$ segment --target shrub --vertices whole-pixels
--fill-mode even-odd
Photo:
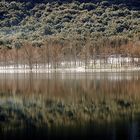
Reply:
[[[85,9],[89,11],[96,9],[96,5],[92,3],[83,3],[80,5],[81,9]]]
[[[110,6],[110,3],[107,1],[102,1],[101,4],[103,6]]]
[[[43,28],[43,35],[51,35],[55,32],[53,32],[51,26],[49,26],[45,25]]]
[[[140,12],[136,11],[132,11],[132,17],[135,18],[140,18]]]

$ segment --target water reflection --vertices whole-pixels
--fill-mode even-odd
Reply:
[[[52,128],[54,129],[49,130],[46,128],[41,128],[37,129],[33,127],[32,128],[30,127],[23,130],[10,131],[6,133],[1,133],[3,131],[0,131],[0,138],[2,139],[2,140],[11,138],[18,139],[28,139],[26,138],[35,139],[45,139],[43,138],[50,140],[58,139],[65,140],[73,139],[88,140],[131,140],[140,140],[140,120],[122,120],[122,122],[118,122],[111,124],[106,124],[100,125],[95,123],[91,124],[92,123],[85,125],[87,126],[66,127]]]
[[[140,75],[139,71],[134,73],[75,73],[67,74],[63,73],[47,74],[32,73],[16,74],[0,74],[0,94],[5,96],[14,95],[20,95],[24,96],[35,95],[42,95],[48,97],[62,98],[66,100],[71,100],[73,101],[82,96],[87,96],[94,99],[102,97],[110,98],[112,96],[116,98],[125,97],[125,98],[136,99],[140,98],[140,93],[139,95],[140,87]],[[140,122],[139,117],[135,120],[121,120],[121,122],[117,122],[110,124],[104,124],[100,125],[95,123],[92,124],[90,123],[85,126],[78,126],[70,128],[60,127],[49,130],[45,128],[35,129],[34,127],[25,129],[20,131],[20,130],[14,132],[14,130],[6,133],[4,133],[0,129],[0,139],[7,139],[11,138],[18,139],[27,139],[25,138],[40,139],[45,138],[50,139],[54,139],[58,138],[63,139],[89,139],[102,140],[100,139],[109,140],[140,140]]]
[[[91,97],[91,98],[95,96],[108,96],[113,95],[117,97],[118,96],[123,96],[127,95],[127,97],[135,98],[139,97],[140,85],[140,73],[136,72],[138,73],[96,73],[92,74],[90,73],[82,74],[84,73],[74,74],[38,74],[31,73],[17,74],[0,74],[0,94],[8,95],[11,94],[16,95],[14,94],[28,95],[35,94],[39,94],[43,95],[47,97],[52,97],[68,99],[75,99],[83,95]]]
[[[15,74],[0,74],[0,94],[9,95],[30,95],[35,94],[33,95],[39,94],[50,97],[63,98],[65,99],[70,98],[78,97],[82,95],[91,96],[104,95],[107,96],[111,95],[120,96],[126,95],[135,97],[139,96],[140,86],[140,73],[136,72],[137,73],[88,73],[82,74],[84,73],[74,74],[75,73],[67,74],[62,73],[50,74],[37,74],[33,73]]]

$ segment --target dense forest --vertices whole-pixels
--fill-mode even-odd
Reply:
[[[122,54],[126,56],[134,56],[139,57],[140,43],[140,0],[74,0],[15,0],[0,0],[0,44],[1,62],[12,62],[18,58],[18,61],[23,60],[28,58],[28,63],[37,63],[37,61],[41,61],[38,63],[47,63],[51,60],[52,61],[65,60],[72,60],[69,58],[78,59],[82,59],[87,60],[95,57],[95,54],[99,55],[104,54],[108,55],[117,54]],[[20,54],[17,53],[21,50]],[[23,55],[23,51],[25,55]]]
[[[67,37],[74,34],[75,35],[83,36],[84,37],[90,34],[92,38],[96,37],[107,36],[107,37],[119,35],[119,36],[123,36],[131,38],[135,35],[139,34],[140,30],[140,1],[136,0],[110,0],[106,1],[100,0],[93,0],[83,1],[79,0],[75,1],[69,0],[60,1],[48,0],[41,0],[43,1],[37,0],[19,0],[15,1],[7,0],[2,0],[0,3],[0,38],[13,36],[23,39],[39,40],[53,35],[58,36]]]

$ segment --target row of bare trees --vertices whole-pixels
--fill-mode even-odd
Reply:
[[[139,65],[140,61],[140,43],[139,41],[135,42],[131,42],[124,40],[111,41],[107,39],[106,40],[102,39],[97,41],[93,41],[90,39],[80,39],[82,40],[74,39],[70,39],[64,40],[56,39],[52,38],[54,39],[49,39],[45,41],[43,41],[41,45],[35,45],[32,43],[25,41],[21,42],[19,47],[13,46],[13,48],[8,48],[4,46],[0,46],[0,66],[5,68],[10,66],[16,68],[27,68],[31,69],[36,68],[36,69],[41,68],[55,68],[53,69],[60,68],[68,68],[80,66],[84,66],[86,68],[93,68],[98,64],[102,65],[107,63],[109,57],[113,56],[117,61],[119,61],[118,57],[129,58],[127,57],[131,58],[131,64],[135,64]],[[138,60],[135,62],[136,58]],[[115,63],[118,64],[118,62]]]

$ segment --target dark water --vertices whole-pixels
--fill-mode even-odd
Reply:
[[[71,140],[75,139],[88,140],[129,140],[139,140],[140,138],[140,120],[134,120],[136,121],[128,120],[124,120],[124,121],[111,124],[103,124],[101,125],[94,123],[87,124],[86,126],[69,127],[69,128],[62,127],[51,129],[53,130],[48,130],[47,128],[43,128],[37,129],[33,127],[31,128],[32,127],[22,130],[10,131],[6,133],[0,133],[0,139],[4,140],[5,139],[13,139],[24,140],[28,138],[33,139],[46,139],[51,140],[58,139],[67,140],[71,139]]]
[[[74,74],[76,73],[66,74],[32,74],[0,74],[0,92],[1,96],[18,95],[26,96],[33,95],[42,95],[48,97],[63,98],[61,99],[75,101],[81,96],[85,95],[92,98],[104,96],[106,97],[115,96],[117,99],[121,96],[135,99],[140,97],[140,72],[131,73],[82,73]],[[0,139],[24,139],[24,140],[28,138],[33,139],[66,139],[64,140],[71,139],[84,139],[107,140],[140,140],[140,118],[138,114],[137,119],[122,120],[118,122],[111,123],[111,124],[107,123],[101,124],[94,123],[90,123],[85,125],[69,127],[60,127],[49,130],[46,128],[40,128],[38,129],[34,127],[27,128],[23,130],[9,131],[5,133],[0,129]]]

